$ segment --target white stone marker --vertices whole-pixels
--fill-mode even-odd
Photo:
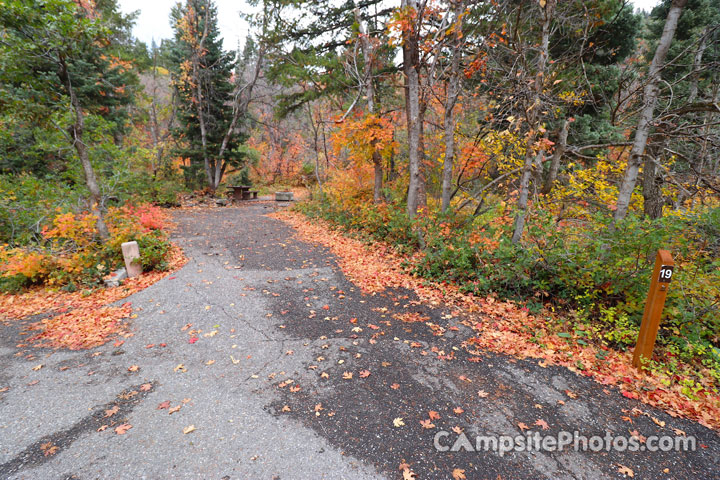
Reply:
[[[140,262],[140,258],[139,247],[136,241],[132,241],[130,242],[126,242],[121,245],[128,277],[134,277],[142,274],[142,266]]]

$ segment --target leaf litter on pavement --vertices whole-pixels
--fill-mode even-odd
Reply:
[[[445,283],[439,285],[410,274],[403,266],[413,259],[404,257],[388,245],[376,242],[371,245],[345,235],[318,219],[311,220],[299,213],[285,210],[270,215],[292,226],[300,240],[325,246],[337,257],[338,264],[347,278],[366,294],[377,294],[389,289],[408,289],[414,291],[421,302],[432,307],[449,308],[460,323],[471,328],[475,335],[462,344],[466,351],[480,362],[483,350],[512,355],[519,358],[537,358],[540,366],[559,365],[579,374],[589,377],[602,385],[616,385],[624,396],[663,409],[671,415],[692,419],[716,431],[720,430],[720,398],[709,383],[703,385],[704,389],[690,398],[684,394],[681,382],[671,382],[659,375],[649,376],[632,368],[632,351],[621,352],[587,342],[580,343],[568,341],[567,333],[558,331],[545,317],[555,315],[550,311],[535,315],[514,302],[499,299],[493,296],[479,297],[462,292],[457,285]],[[409,313],[394,316],[404,322],[428,322],[422,315]],[[454,359],[454,353],[443,355],[437,352],[440,359]],[[443,334],[442,326],[431,326],[437,334]]]
[[[37,347],[64,348],[72,350],[90,349],[104,344],[117,335],[129,335],[124,320],[135,317],[131,303],[126,303],[119,307],[109,305],[140,291],[168,276],[188,262],[180,247],[173,246],[167,271],[151,271],[139,276],[127,279],[121,286],[112,288],[101,288],[91,291],[66,292],[47,288],[34,288],[22,294],[0,294],[0,321],[21,320],[30,316],[51,313],[59,314],[28,325],[26,333],[30,335],[27,341],[17,345],[18,349],[31,345]]]

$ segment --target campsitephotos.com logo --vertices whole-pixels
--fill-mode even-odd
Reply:
[[[538,432],[528,432],[523,435],[478,435],[474,437],[474,442],[464,433],[456,434],[446,431],[438,431],[434,437],[434,448],[440,452],[495,452],[502,456],[507,453],[524,451],[555,452],[572,450],[580,452],[600,452],[604,451],[629,452],[643,452],[696,451],[696,438],[692,436],[649,436],[643,441],[636,436],[614,435],[607,430],[604,435],[585,436],[576,431],[572,432],[564,431],[551,435],[543,435]]]

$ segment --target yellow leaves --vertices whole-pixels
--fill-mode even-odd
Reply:
[[[405,425],[404,421],[402,417],[398,417],[393,420],[393,426],[397,428],[399,428]]]
[[[47,238],[52,239],[59,239],[71,241],[80,246],[86,246],[94,241],[96,222],[96,216],[86,212],[80,214],[68,213],[57,215],[53,220],[53,229],[43,231],[43,235]]]
[[[197,428],[193,425],[188,425],[190,426],[186,427],[182,430],[183,434],[188,434],[195,431],[196,429]]]
[[[585,103],[585,99],[588,95],[588,91],[582,90],[576,91],[572,90],[570,91],[565,91],[558,94],[559,99],[570,105],[575,106],[580,106]]]
[[[578,165],[574,163],[569,163],[565,175],[566,180],[561,184],[557,184],[551,194],[553,199],[566,202],[566,214],[580,216],[584,215],[588,210],[589,205],[578,202],[578,199],[593,198],[595,203],[609,207],[614,205],[618,194],[617,185],[627,165],[626,155],[611,159],[604,155],[598,155],[596,160],[590,165]],[[634,193],[632,204],[635,208],[642,204],[642,197]]]

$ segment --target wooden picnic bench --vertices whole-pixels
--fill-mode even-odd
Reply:
[[[233,200],[236,201],[248,200],[253,199],[257,199],[258,191],[251,190],[251,186],[242,185],[240,186],[230,186],[233,190]]]

